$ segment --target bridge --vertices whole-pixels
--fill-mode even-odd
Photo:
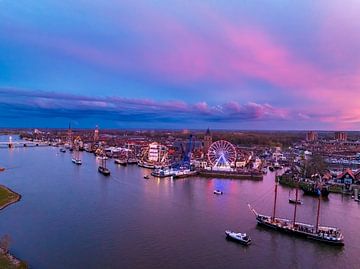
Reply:
[[[27,140],[21,141],[12,141],[12,137],[9,137],[9,141],[4,141],[0,142],[0,148],[7,148],[24,147],[30,147],[45,146],[49,146],[49,143],[45,142],[37,141],[25,141]]]

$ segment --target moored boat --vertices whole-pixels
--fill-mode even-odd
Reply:
[[[320,185],[316,183],[309,183],[311,182],[304,184],[301,185],[301,189],[302,189],[305,195],[317,196],[321,196],[326,197],[330,194],[328,186],[324,185]]]
[[[171,177],[175,175],[173,174],[175,174],[173,170],[169,169],[158,169],[154,170],[151,174],[152,176],[160,178]]]
[[[138,162],[139,161],[135,158],[128,158],[127,163],[127,164],[132,165],[133,164],[137,164]]]
[[[155,165],[153,164],[141,161],[139,161],[138,164],[139,168],[140,167],[151,169],[155,169]]]
[[[196,171],[192,171],[189,169],[186,169],[182,170],[175,170],[174,173],[174,178],[184,178],[197,175],[198,172]]]
[[[245,233],[238,233],[228,230],[225,231],[226,237],[226,238],[231,240],[234,241],[238,242],[244,245],[250,245],[251,243],[251,238]]]
[[[114,163],[124,166],[127,166],[127,161],[123,159],[116,159],[115,158]]]

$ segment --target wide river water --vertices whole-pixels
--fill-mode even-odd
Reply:
[[[180,179],[144,179],[143,175],[151,171],[135,166],[119,167],[109,160],[108,165],[112,173],[111,177],[105,177],[97,172],[98,163],[94,155],[85,152],[80,154],[84,164],[78,167],[72,163],[70,153],[60,153],[59,148],[48,147],[0,149],[0,167],[8,168],[0,176],[0,183],[23,195],[21,201],[0,211],[0,235],[8,234],[12,237],[11,252],[29,263],[34,269],[110,268],[195,268],[360,268],[360,205],[347,196],[332,194],[321,205],[321,224],[341,227],[345,236],[345,247],[338,248],[272,231],[257,226],[254,215],[248,210],[248,201],[261,213],[271,214],[273,203],[274,175],[270,172],[262,181],[194,178]],[[298,207],[298,221],[315,223],[317,205],[316,199],[301,194],[304,204]],[[292,218],[293,206],[288,203],[289,189],[279,186],[277,216]],[[245,247],[226,240],[223,232],[227,229],[248,233],[254,242],[251,246]],[[213,194],[214,189],[224,190],[224,195],[218,196]]]

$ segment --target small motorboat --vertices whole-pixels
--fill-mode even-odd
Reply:
[[[60,152],[65,153],[66,151],[66,149],[62,148],[61,147]]]
[[[111,175],[110,174],[110,170],[107,168],[103,166],[99,166],[98,168],[98,172],[99,172],[104,175],[107,176]]]
[[[222,191],[218,190],[214,190],[214,192],[213,193],[217,195],[221,195],[224,193]]]
[[[303,204],[303,201],[302,200],[298,200],[291,198],[289,198],[289,203],[296,204]]]
[[[150,178],[149,175],[144,175],[144,179],[149,179]]]
[[[251,244],[251,240],[249,236],[245,233],[238,233],[228,230],[226,232],[225,230],[226,238],[240,243],[244,245],[249,245]]]
[[[82,163],[81,159],[72,158],[72,161],[74,164],[81,165]]]

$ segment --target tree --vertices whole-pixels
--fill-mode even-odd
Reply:
[[[4,235],[0,238],[0,247],[3,251],[4,253],[8,253],[11,241],[10,235],[6,234]]]
[[[322,156],[318,154],[314,154],[309,160],[305,160],[304,162],[303,169],[303,175],[307,178],[309,178],[316,174],[321,174],[325,171],[326,167],[325,161],[324,160]]]

